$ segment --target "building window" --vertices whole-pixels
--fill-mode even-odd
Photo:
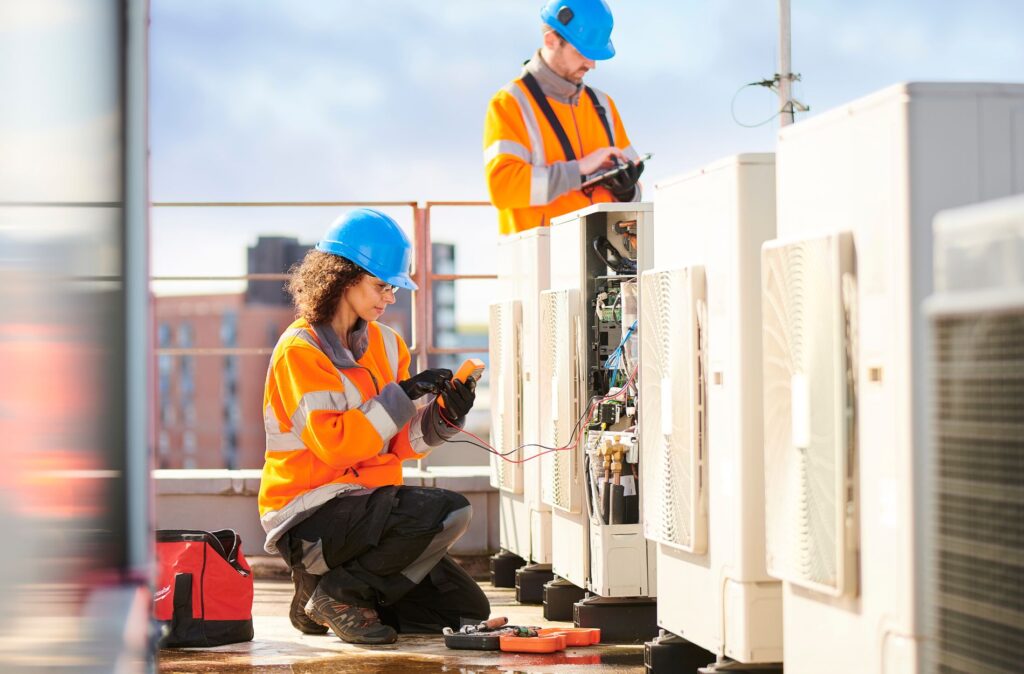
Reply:
[[[222,449],[225,466],[230,469],[237,469],[238,459],[238,443],[237,430],[240,424],[240,407],[238,395],[239,361],[238,356],[230,355],[224,357],[223,366],[222,403],[222,418],[224,422],[222,440]]]
[[[271,347],[275,346],[283,331],[275,322],[268,322],[266,326],[266,345]]]
[[[170,441],[168,433],[166,430],[160,430],[158,437],[158,466],[161,468],[168,468],[170,465]]]
[[[184,322],[178,326],[178,347],[187,348],[193,346],[194,331],[190,323]]]
[[[186,431],[183,435],[183,449],[184,451],[183,466],[187,469],[197,468],[196,451],[196,440],[194,432],[190,431]]]
[[[227,311],[223,314],[221,323],[220,336],[222,345],[228,347],[233,347],[237,345],[237,339],[238,317],[236,312],[232,311]]]
[[[158,347],[164,348],[171,345],[171,339],[172,331],[170,325],[165,322],[161,322],[158,327]]]

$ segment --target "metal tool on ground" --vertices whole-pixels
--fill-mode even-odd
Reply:
[[[471,634],[481,632],[491,632],[507,626],[508,622],[507,617],[501,616],[491,618],[477,624],[465,624],[461,626],[458,633],[463,634]]]
[[[444,637],[444,641],[447,648],[459,650],[470,650],[493,651],[500,649],[500,632],[480,632],[468,634],[458,633],[454,632],[451,628],[445,628]]]
[[[531,635],[536,636],[538,628],[508,625],[508,617],[500,616],[475,624],[463,624],[458,631],[447,626],[443,630],[445,644],[448,648],[467,650],[500,650],[499,638],[503,635],[509,635],[526,637]]]
[[[510,652],[537,653],[549,653],[565,649],[567,646],[582,647],[600,643],[601,633],[599,629],[587,628],[542,628],[534,626],[507,625],[507,618],[497,617],[480,623],[463,625],[458,631],[448,627],[443,630],[445,645],[451,649],[474,650],[500,650]]]

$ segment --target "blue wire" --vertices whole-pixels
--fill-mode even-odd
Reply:
[[[622,358],[624,347],[638,325],[635,319],[625,334],[616,349],[609,356],[604,365],[604,369],[615,370],[611,378],[611,385],[614,386],[618,378],[620,369],[619,365]]]

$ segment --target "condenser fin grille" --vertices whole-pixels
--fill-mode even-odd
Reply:
[[[703,323],[701,319],[705,300],[704,270],[701,266],[671,270],[645,272],[641,278],[641,294],[644,304],[641,320],[641,417],[642,482],[647,489],[644,501],[644,531],[647,538],[688,552],[703,554],[707,546],[705,406],[706,392],[702,353]]]
[[[518,448],[521,443],[522,399],[521,352],[521,304],[515,300],[491,304],[489,333],[491,414],[491,444],[509,459],[520,460],[522,452]],[[508,493],[521,493],[523,489],[523,464],[511,462],[491,454],[491,485]]]
[[[835,596],[854,591],[853,549],[848,540],[855,522],[852,481],[855,462],[856,338],[856,282],[851,235],[843,233],[795,242],[765,244],[762,253],[762,293],[767,564],[770,574],[795,584]]]
[[[547,389],[541,415],[542,444],[554,448],[561,448],[571,444],[574,427],[579,414],[575,392],[577,384],[577,346],[575,342],[577,331],[577,292],[570,290],[554,290],[541,292],[541,336],[543,348],[541,355],[541,386]],[[580,448],[551,451],[541,456],[542,466],[541,498],[545,503],[569,512],[578,513],[581,506],[581,487],[577,459]]]
[[[933,416],[935,464],[933,583],[935,633],[928,671],[961,674],[980,672],[1018,673],[1024,669],[1024,308],[1000,313],[968,315],[937,315],[933,320]]]

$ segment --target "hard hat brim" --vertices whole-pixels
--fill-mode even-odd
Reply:
[[[407,275],[400,275],[385,279],[381,279],[388,283],[407,290],[414,291],[418,290],[418,285]]]
[[[581,48],[577,45],[573,45],[584,57],[593,60],[608,60],[615,56],[616,51],[610,39],[604,46],[589,48]]]

